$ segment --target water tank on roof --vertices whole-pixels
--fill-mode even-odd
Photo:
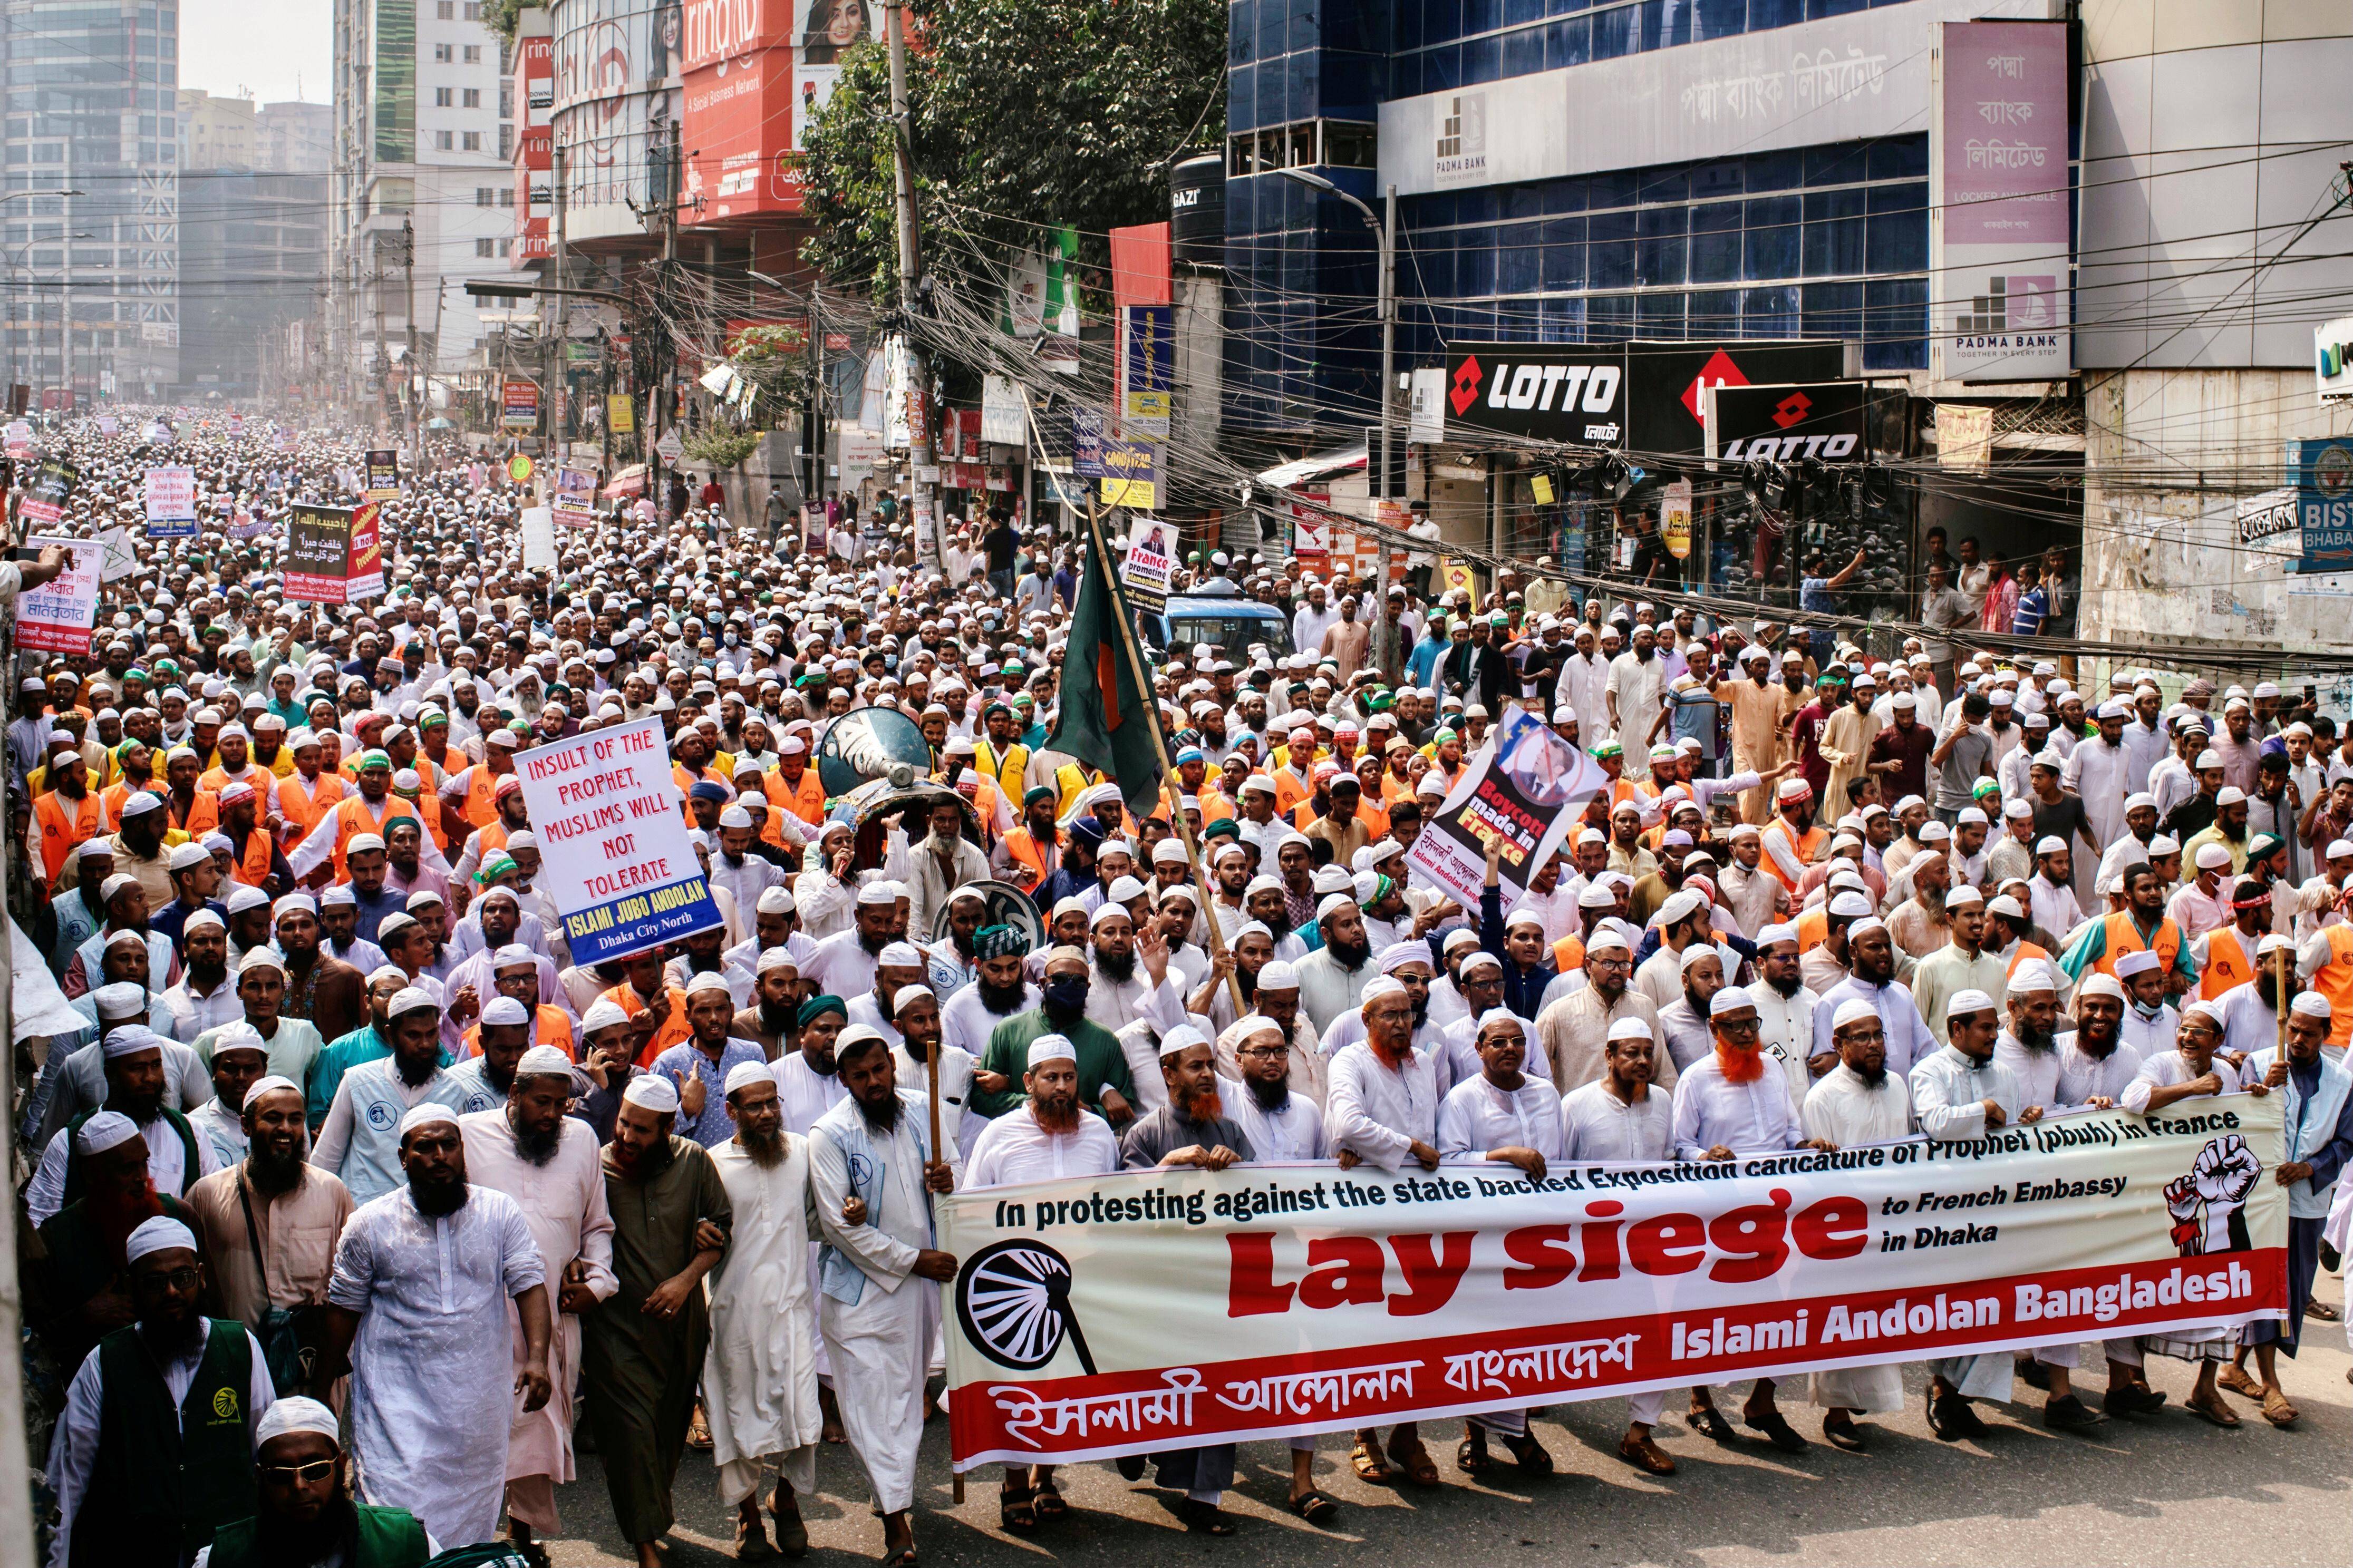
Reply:
[[[1176,262],[1200,265],[1222,265],[1225,243],[1224,162],[1222,153],[1212,153],[1177,162],[1171,169],[1172,257]]]

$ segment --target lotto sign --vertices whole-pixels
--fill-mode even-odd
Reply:
[[[81,656],[89,653],[107,547],[101,541],[35,536],[26,542],[36,552],[54,545],[66,549],[69,560],[66,569],[51,582],[20,595],[16,608],[16,642],[19,649]]]
[[[962,1191],[934,1200],[940,1246],[961,1261],[944,1305],[953,1466],[1069,1462],[1886,1363],[2245,1323],[2281,1316],[2286,1302],[2288,1190],[2280,1185],[2285,1095],[2183,1100],[2150,1115],[2093,1110],[1988,1130],[1968,1124],[1883,1143],[1651,1164],[1551,1161],[1540,1180],[1494,1163],[1238,1166],[1222,1172],[1165,1168]]]
[[[577,963],[608,962],[718,927],[723,923],[691,843],[659,720],[647,719],[523,752],[515,762],[526,805],[545,857],[540,884],[550,893],[564,921],[566,942]]]
[[[144,470],[144,500],[148,538],[193,538],[197,532],[195,470],[191,466],[153,467]]]

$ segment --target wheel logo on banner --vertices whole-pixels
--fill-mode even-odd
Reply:
[[[1032,1371],[1048,1364],[1067,1339],[1085,1373],[1093,1376],[1097,1371],[1069,1300],[1073,1273],[1068,1260],[1056,1249],[1033,1240],[1002,1241],[976,1252],[961,1268],[956,1284],[956,1310],[967,1339],[993,1360],[1015,1371]]]

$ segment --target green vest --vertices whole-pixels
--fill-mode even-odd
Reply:
[[[183,1192],[175,1196],[184,1196],[204,1173],[195,1134],[181,1112],[167,1107],[159,1108],[159,1118],[175,1131],[183,1144],[184,1157]],[[69,1205],[81,1196],[81,1154],[76,1136],[85,1121],[105,1107],[100,1105],[77,1114],[58,1136],[69,1139],[63,1203]]]
[[[430,1555],[424,1528],[406,1510],[355,1504],[356,1532],[345,1556],[345,1568],[418,1568]],[[257,1551],[258,1521],[248,1518],[221,1526],[212,1543],[211,1568],[256,1568],[260,1560]]]
[[[107,1335],[97,1347],[103,1385],[99,1439],[90,1484],[73,1524],[70,1560],[73,1568],[139,1568],[152,1563],[176,1568],[210,1542],[219,1524],[251,1513],[256,1497],[248,1401],[252,1368],[249,1338],[241,1321],[210,1320],[206,1347],[178,1413],[173,1411],[165,1381],[134,1324]]]

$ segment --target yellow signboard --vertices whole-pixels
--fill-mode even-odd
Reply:
[[[629,395],[615,394],[607,396],[607,427],[610,433],[619,435],[635,433],[634,400]]]

